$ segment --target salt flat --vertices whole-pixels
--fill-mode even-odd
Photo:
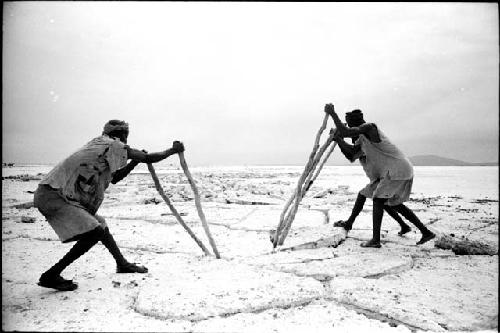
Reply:
[[[119,184],[111,185],[99,214],[105,217],[112,232],[128,260],[145,264],[149,269],[148,274],[115,274],[114,259],[100,243],[65,270],[63,276],[78,282],[79,288],[73,292],[59,292],[36,286],[39,275],[58,260],[71,246],[60,242],[41,214],[29,205],[40,178],[50,167],[25,165],[2,169],[2,329],[8,331],[100,331],[295,332],[314,331],[321,332],[498,331],[498,255],[455,255],[452,251],[436,248],[433,241],[420,246],[414,245],[420,236],[415,227],[404,237],[398,237],[399,226],[389,216],[384,216],[381,250],[361,248],[358,244],[371,237],[371,203],[369,199],[347,239],[337,247],[306,248],[293,251],[273,251],[268,231],[276,228],[283,205],[291,194],[302,171],[302,167],[261,166],[216,167],[190,168],[202,196],[204,212],[222,258],[207,257],[178,223],[156,191],[147,169],[141,166]],[[487,243],[498,250],[498,167],[416,167],[412,198],[408,204],[431,230],[439,234],[450,234]],[[325,168],[303,201],[283,248],[299,245],[334,235],[340,231],[332,223],[348,217],[358,191],[368,181],[360,167],[330,167]],[[197,214],[190,187],[181,170],[175,167],[157,167],[157,172],[164,189],[186,222],[206,245],[210,248]]]

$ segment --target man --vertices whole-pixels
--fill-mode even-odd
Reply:
[[[76,243],[62,259],[41,275],[38,284],[43,287],[52,288],[63,291],[76,290],[77,284],[72,281],[64,279],[60,275],[64,269],[94,246],[99,240],[106,247],[115,259],[117,267],[117,273],[147,273],[147,268],[127,261],[123,256],[108,228],[103,217],[96,214],[104,198],[104,192],[110,183],[116,183],[128,175],[138,163],[156,163],[174,154],[185,151],[182,142],[174,141],[172,148],[156,153],[148,153],[130,147],[126,144],[129,133],[128,123],[120,120],[110,120],[105,125],[101,136],[95,138],[54,167],[41,181],[34,195],[34,204],[45,217],[60,239],[64,243],[76,241]],[[128,159],[132,161],[127,164]]]
[[[343,227],[346,231],[350,231],[355,220],[362,210],[367,197],[360,191],[357,197],[350,216],[347,220],[334,222],[334,227]],[[412,230],[402,219],[395,210],[390,207],[391,206],[384,205],[384,210],[400,225],[401,229],[397,234],[401,236]],[[346,121],[348,127],[356,127],[361,126],[364,122],[362,114],[360,110],[354,110],[354,111],[346,113]],[[346,146],[342,140],[339,145],[340,148],[345,157],[351,161],[349,162],[354,162],[356,160],[351,158],[346,150]],[[363,168],[366,168],[366,156],[360,153],[358,159]],[[358,138],[358,137],[353,137],[351,138],[353,145]]]
[[[422,234],[422,238],[418,241],[417,246],[434,238],[435,234],[425,227],[415,214],[402,203],[409,199],[413,180],[413,167],[410,162],[396,146],[390,142],[383,132],[374,123],[365,123],[360,110],[353,111],[356,116],[360,118],[358,126],[348,127],[342,123],[335,111],[333,104],[327,104],[324,111],[332,117],[337,129],[335,133],[335,140],[349,160],[353,161],[364,156],[363,168],[370,182],[361,192],[362,196],[373,198],[373,234],[372,239],[361,244],[362,247],[380,248],[380,232],[383,214],[385,205],[389,206],[408,220],[418,228]],[[342,139],[346,137],[358,137],[354,145],[350,145]]]

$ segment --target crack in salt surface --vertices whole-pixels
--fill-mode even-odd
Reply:
[[[388,323],[391,327],[402,325],[406,327],[415,333],[419,330],[425,330],[425,329],[405,322],[388,316],[379,312],[363,308],[354,304],[340,301],[330,296],[323,296],[316,299],[323,299],[327,301],[333,301],[340,306],[353,311],[370,319],[376,320],[383,323]],[[292,270],[280,269],[277,267],[270,270],[291,274],[298,277],[308,277],[313,278],[321,282],[326,295],[332,294],[334,292],[329,282],[335,278],[333,276],[317,274],[309,275],[299,273]],[[381,273],[370,275],[363,277],[369,279],[377,279],[381,277],[408,271],[414,268],[415,259],[410,255],[411,263],[408,265],[402,265],[392,268]],[[297,264],[315,261],[321,261],[336,258],[334,257],[328,257],[330,258],[318,259],[306,259],[302,261],[287,263],[285,264]],[[261,265],[254,265],[266,269],[271,269],[262,265]],[[312,300],[308,303],[304,305],[311,304]],[[263,312],[262,311],[256,312],[255,313]]]
[[[228,225],[220,223],[213,222],[209,222],[210,225],[221,226],[219,227],[224,227],[227,229],[236,231],[240,231],[259,232],[264,232],[268,233],[270,231],[267,229],[254,229],[238,227],[235,227],[231,225]]]
[[[414,265],[414,261],[412,257],[410,257],[411,261],[409,265],[405,264],[400,265],[386,270],[383,272],[364,276],[363,278],[372,279],[378,279],[385,276],[397,274],[405,272],[410,270],[413,269]]]
[[[490,221],[492,222],[484,221],[480,221],[487,224],[474,228],[471,228],[469,232],[467,234],[469,235],[474,232],[479,230],[484,229],[497,224],[499,222],[497,221]]]
[[[240,218],[238,223],[241,223],[247,219],[247,218],[258,210],[258,208],[256,207],[244,216],[241,218]]]
[[[207,316],[206,318],[198,319],[191,319],[187,316],[175,317],[168,317],[153,313],[137,310],[135,305],[139,294],[137,294],[132,297],[132,301],[129,308],[135,312],[143,316],[165,321],[168,320],[184,320],[193,323],[198,323],[218,317],[222,318],[226,318],[241,314],[259,314],[268,310],[281,309],[285,310],[302,307],[310,305],[313,301],[322,299],[328,301],[333,301],[338,305],[373,320],[388,324],[393,327],[400,325],[407,327],[410,331],[414,333],[418,331],[425,331],[425,329],[405,322],[373,310],[367,309],[351,303],[339,301],[330,297],[316,297],[285,304],[271,304],[268,306],[258,307],[253,309],[247,310],[224,313],[219,315]],[[323,281],[323,287],[327,290],[331,289],[327,281]]]
[[[426,329],[421,327],[416,326],[381,313],[379,312],[364,308],[355,304],[350,303],[333,299],[326,299],[328,300],[335,301],[338,305],[342,306],[347,309],[352,310],[357,313],[371,319],[379,321],[383,323],[387,323],[391,326],[396,325],[394,326],[402,325],[408,328],[412,332],[422,331],[426,331]]]
[[[123,217],[109,216],[103,215],[104,218],[109,219],[121,220],[132,221],[143,222],[151,224],[169,226],[174,226],[178,225],[178,222],[174,220],[173,219],[170,223],[169,221],[165,221],[165,219],[148,219],[133,217]],[[188,226],[191,222],[191,224],[195,224],[195,222],[185,221]],[[165,217],[172,216],[174,215],[165,215]]]
[[[133,298],[133,302],[131,306],[133,311],[143,316],[165,321],[166,320],[184,320],[188,321],[192,323],[198,323],[218,317],[225,318],[231,317],[240,314],[258,314],[264,312],[268,310],[277,309],[285,309],[297,308],[302,306],[306,306],[316,300],[322,299],[324,297],[315,297],[288,303],[284,304],[271,304],[267,306],[263,306],[249,309],[250,310],[244,310],[224,313],[217,315],[208,316],[204,318],[196,319],[189,318],[189,316],[178,316],[180,317],[172,316],[170,317],[144,311],[141,311],[136,308],[136,304],[138,295],[134,295]]]
[[[155,250],[144,247],[139,247],[127,246],[119,245],[120,248],[132,250],[136,251],[140,251],[158,254],[168,254],[166,253],[173,254],[180,254],[190,255],[194,254],[190,252],[176,251],[156,250]]]
[[[260,233],[269,233],[270,229],[254,229],[241,227],[237,227],[232,225],[228,225],[220,223],[214,222],[209,222],[210,225],[213,225],[223,227],[230,230],[239,231],[257,232]],[[304,227],[300,227],[298,228],[294,228],[294,231],[297,232],[304,230],[308,230],[310,228]],[[271,252],[269,253],[273,253],[275,252]],[[240,223],[235,223],[238,224]]]
[[[263,269],[275,272],[290,274],[300,278],[312,278],[320,282],[325,283],[333,279],[333,277],[327,274],[310,274],[304,273],[302,274],[292,269],[280,268],[281,267],[271,266],[271,267],[260,264],[248,264],[256,267]],[[317,259],[305,259],[302,261],[283,263],[279,265],[290,265],[306,263],[317,261],[322,261],[330,259],[334,259],[336,257],[327,257],[329,258]]]

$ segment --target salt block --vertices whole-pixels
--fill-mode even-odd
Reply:
[[[328,279],[334,277],[344,276],[372,278],[383,276],[389,274],[395,274],[409,270],[414,265],[411,257],[403,255],[394,255],[386,253],[358,253],[350,255],[336,256],[332,255],[326,258],[321,254],[316,260],[309,258],[301,261],[302,254],[297,255],[293,252],[290,252],[288,260],[282,261],[278,258],[272,264],[275,268],[281,271],[293,273],[302,276],[307,276],[314,277],[318,279]],[[298,259],[288,261],[295,256]]]
[[[435,247],[443,249],[451,249],[455,254],[460,255],[494,255],[498,253],[498,249],[493,247],[489,244],[476,240],[470,240],[467,238],[458,238],[448,235],[440,235],[435,242]]]
[[[256,206],[242,205],[238,205],[204,204],[203,209],[208,223],[219,224],[229,226],[233,226],[242,222],[250,215],[256,210],[260,208]],[[239,229],[239,227],[235,227],[235,229]]]
[[[329,247],[335,248],[339,246],[346,238],[347,234],[346,230],[342,228],[335,228],[334,234],[327,237],[321,238],[320,239],[289,247],[284,247],[280,248],[280,251],[295,251],[299,250]],[[270,234],[270,239],[273,243],[274,240],[275,232]]]
[[[193,332],[238,332],[243,333],[250,332],[254,333],[265,332],[359,332],[382,333],[392,332],[395,333],[408,333],[413,332],[402,324],[397,327],[390,322],[383,322],[379,320],[369,318],[363,314],[333,302],[328,301],[323,299],[319,299],[305,305],[286,309],[276,308],[257,313],[242,313],[227,317],[217,317],[194,323]]]
[[[43,288],[37,285],[40,274],[63,256],[71,245],[62,246],[51,242],[34,240],[27,238],[20,238],[2,242],[2,313],[4,320],[1,328],[6,331],[37,332],[61,331],[82,332],[134,332],[147,330],[153,332],[191,332],[191,323],[187,321],[162,321],[136,313],[128,306],[130,301],[142,284],[146,283],[151,274],[115,274],[114,260],[103,245],[98,244],[77,261],[64,270],[62,275],[77,282],[79,286],[74,292],[58,292],[49,288]],[[147,254],[139,256],[124,252],[125,256],[131,261],[145,263],[154,273],[154,268],[148,264],[157,256]],[[127,324],[123,325],[126,317]]]
[[[331,247],[333,245],[338,245],[342,243],[339,240],[345,239],[345,232],[340,228],[334,227],[330,224],[323,224],[314,228],[308,227],[304,227],[300,228],[296,226],[292,226],[283,245],[276,249],[283,249],[294,248],[298,250],[309,248]],[[270,241],[270,235],[273,232],[268,232],[268,238]],[[329,241],[333,238],[337,238],[337,241]],[[314,244],[314,243],[319,241],[321,242]],[[273,244],[269,241],[271,245]]]
[[[139,292],[134,306],[135,310],[142,314],[165,319],[184,319],[196,321],[216,316],[221,316],[244,312],[253,312],[278,307],[288,307],[308,302],[323,295],[324,291],[321,283],[313,279],[294,276],[289,274],[265,270],[239,263],[222,260],[192,260],[173,257],[169,259],[169,268],[176,267],[155,274],[161,278],[144,285]]]
[[[224,258],[247,257],[252,257],[260,254],[269,253],[272,249],[272,245],[269,241],[269,238],[266,231],[262,232],[243,230],[222,228],[218,228],[211,226],[211,228],[213,235],[216,240],[219,251]]]
[[[316,260],[321,260],[330,259],[335,257],[333,249],[329,248],[318,248],[314,249],[306,249],[299,251],[279,251],[265,254],[248,258],[245,258],[245,263],[248,264],[264,267],[270,267],[274,270],[280,265],[294,264],[298,262],[306,262]]]
[[[127,220],[108,218],[106,220],[111,232],[119,246],[135,250],[151,251],[160,253],[165,252],[180,252],[196,254],[203,254],[202,250],[181,225],[177,222],[173,216],[162,216],[162,218],[158,223],[145,222],[141,220]],[[190,228],[197,237],[203,242],[205,246],[209,246],[207,240],[205,240],[205,234],[200,222],[198,220],[195,224],[190,224]],[[216,233],[217,226],[211,226],[212,233]]]
[[[497,328],[498,322],[498,258],[487,256],[456,256],[458,257],[435,258],[417,262],[411,270],[395,275],[384,275],[379,278],[371,279],[350,276],[345,278],[339,277],[330,281],[330,297],[338,301],[381,314],[422,329],[436,332],[443,331],[472,331],[485,330]],[[379,261],[376,265],[383,264]]]

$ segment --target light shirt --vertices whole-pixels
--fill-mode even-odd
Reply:
[[[46,184],[59,191],[69,202],[78,206],[82,206],[94,215],[104,199],[104,193],[111,181],[114,172],[126,166],[127,162],[127,146],[117,139],[113,139],[106,135],[102,135],[93,139],[54,167],[42,180],[39,184]]]
[[[366,160],[361,163],[365,172],[371,181],[388,177],[393,180],[405,180],[413,178],[413,166],[407,157],[392,143],[388,139],[382,131],[377,128],[381,142],[377,143],[371,142],[365,135],[360,134],[359,138],[354,144],[360,146]]]

